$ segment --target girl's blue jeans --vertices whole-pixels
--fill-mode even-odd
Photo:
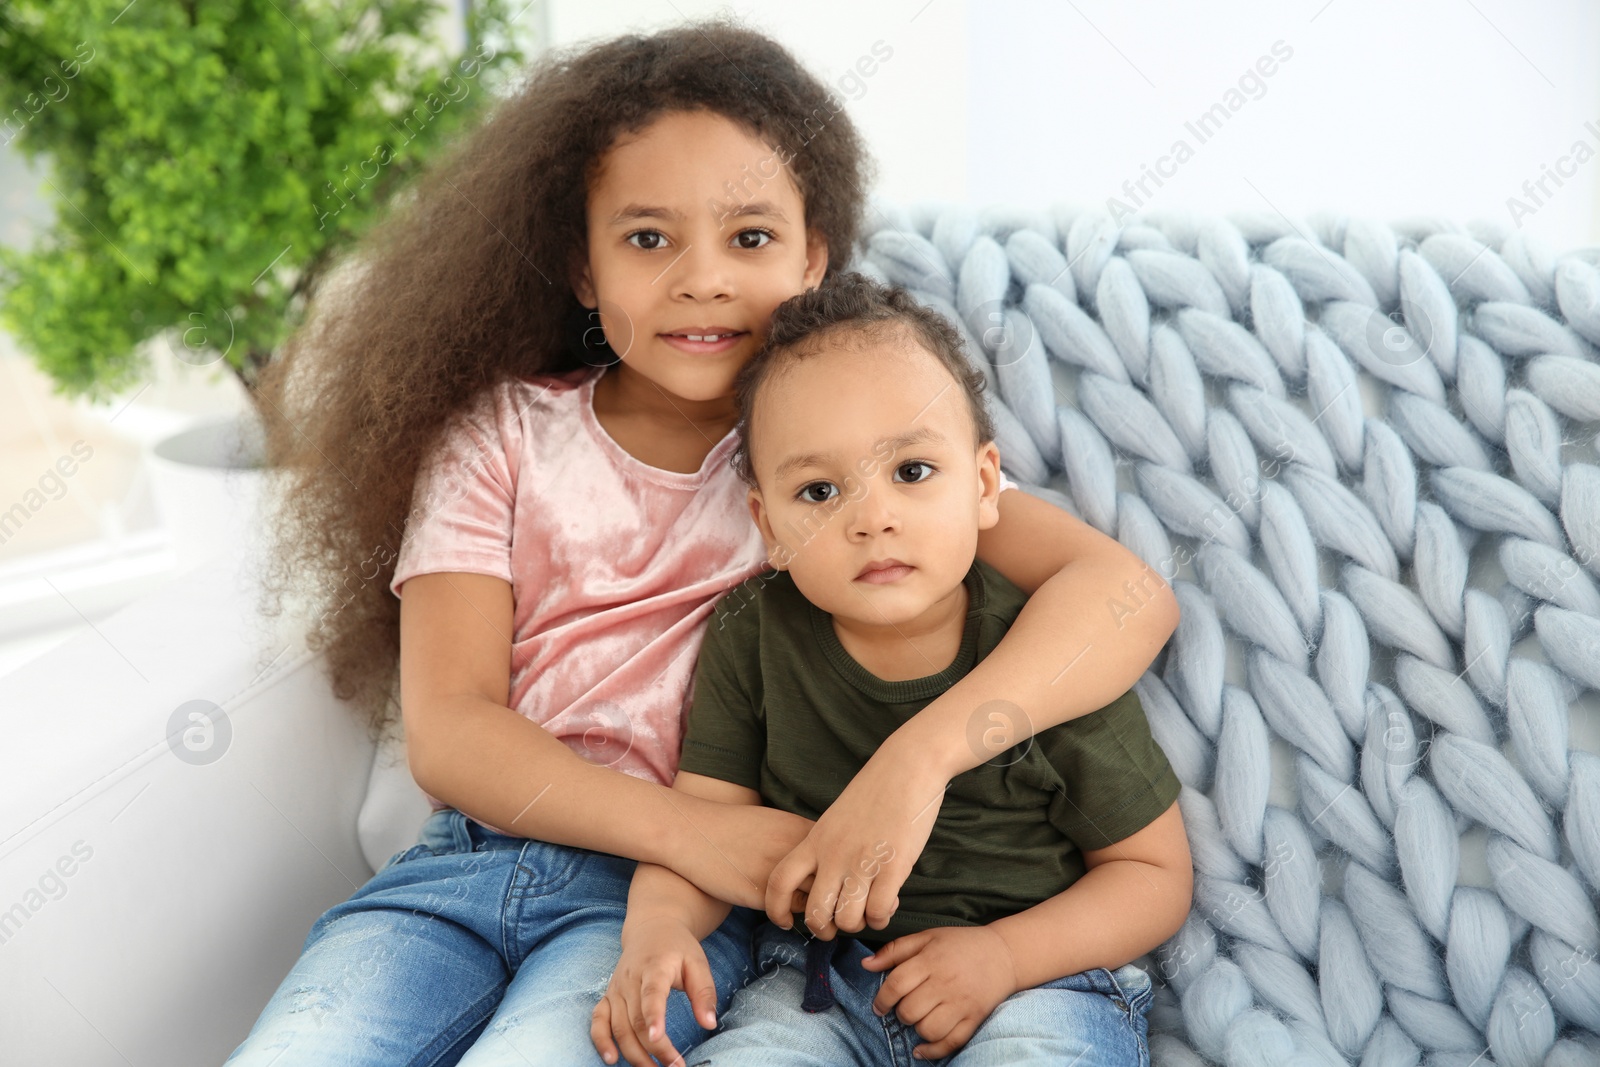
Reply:
[[[429,817],[417,845],[396,855],[349,899],[330,908],[314,922],[298,959],[243,1042],[226,1061],[232,1067],[445,1067],[526,1067],[530,1065],[604,1065],[589,1037],[591,1015],[620,957],[620,933],[635,862],[611,855],[494,833],[450,808]],[[753,977],[752,934],[763,913],[735,907],[721,927],[703,942],[718,993],[719,1020],[733,993]],[[667,1032],[677,1049],[686,1052],[709,1035],[696,1023],[685,994],[674,989],[668,999]]]
[[[695,1067],[800,1067],[804,1065],[876,1067],[1149,1067],[1147,1011],[1154,992],[1151,978],[1133,963],[1113,970],[1093,968],[1017,992],[1000,1003],[965,1044],[951,1056],[924,1061],[912,1059],[912,1049],[926,1041],[892,1011],[879,1018],[871,1005],[888,973],[868,971],[860,963],[871,951],[852,937],[819,960],[808,958],[809,933],[798,927],[785,931],[759,916],[754,945],[758,975],[738,991],[716,1030],[686,1059]],[[806,1011],[808,965],[818,970],[809,984],[814,1006],[834,1002],[816,1013]]]

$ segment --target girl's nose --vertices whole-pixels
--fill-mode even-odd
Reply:
[[[670,287],[672,297],[703,301],[733,296],[733,280],[717,243],[722,237],[716,234],[703,234],[694,239],[678,259],[668,267],[663,279]]]

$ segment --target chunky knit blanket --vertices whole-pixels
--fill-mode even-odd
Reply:
[[[1003,465],[1012,477],[1129,547],[1173,585],[1183,616],[1173,639],[1137,686],[1155,736],[1176,770],[1196,870],[1195,905],[1183,929],[1151,955],[1150,1043],[1154,1064],[1571,1065],[1600,1063],[1600,761],[1590,688],[1600,688],[1600,368],[1600,248],[1557,256],[1522,232],[1425,218],[1390,224],[1329,214],[1300,221],[1272,215],[1138,217],[878,203],[853,267],[904,286],[960,324],[989,383]],[[1137,612],[1141,593],[1133,588],[1110,612]]]

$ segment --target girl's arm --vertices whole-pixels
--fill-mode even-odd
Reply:
[[[719,927],[731,910],[731,904],[705,892],[667,867],[651,863],[640,863],[636,868],[631,882],[622,936],[626,942],[630,927],[662,917],[679,920],[692,931],[696,942],[703,940]],[[726,805],[760,806],[763,801],[757,791],[719,779],[681,771],[674,781],[671,792]],[[764,885],[768,871],[751,870],[752,880]]]
[[[412,775],[422,790],[475,818],[514,834],[667,866],[718,898],[748,907],[763,908],[767,873],[805,835],[812,822],[776,809],[714,803],[584,760],[556,737],[506,705],[510,687],[512,592],[504,579],[473,573],[428,573],[409,578],[402,587],[400,672],[402,714]]]
[[[896,1012],[907,1025],[915,1025],[943,1006],[940,1030],[922,1035],[931,1042],[913,1050],[926,1059],[948,1056],[968,1039],[1001,1001],[1011,994],[1093,968],[1117,969],[1168,940],[1184,923],[1192,903],[1193,865],[1178,803],[1141,830],[1102,849],[1083,851],[1087,872],[1061,893],[1025,910],[981,926],[938,927],[898,938],[862,962],[869,972],[893,968],[872,1002],[875,1012],[888,1013],[914,988],[918,993],[916,1006]],[[946,1035],[941,1026],[953,1017],[959,1021]]]
[[[778,865],[767,888],[766,909],[773,922],[787,928],[793,891],[809,876],[814,876],[805,923],[819,936],[885,926],[897,906],[896,894],[924,847],[948,780],[1035,733],[1109,704],[1134,685],[1175,630],[1179,614],[1175,596],[1158,573],[1120,543],[1047,502],[1018,490],[998,493],[999,522],[979,533],[978,556],[1031,596],[1002,640],[973,670],[891,735],[816,823],[808,838]],[[840,900],[842,885],[851,874],[868,888]]]

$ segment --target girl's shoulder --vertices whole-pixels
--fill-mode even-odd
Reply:
[[[542,452],[555,448],[567,448],[582,437],[578,432],[584,421],[586,388],[600,372],[596,367],[581,367],[572,370],[512,376],[502,379],[495,389],[493,403],[506,445],[513,448],[536,448]]]
[[[579,389],[589,377],[596,373],[597,368],[589,367],[580,367],[568,371],[518,375],[508,379],[507,384],[515,388],[529,388],[558,393],[570,392]]]
[[[512,374],[480,392],[475,403],[479,425],[496,429],[501,447],[515,463],[515,454],[530,450],[546,453],[553,446],[564,448],[579,436],[573,433],[582,423],[582,390],[596,370],[590,366],[582,366],[576,370],[537,374]]]
[[[571,415],[587,380],[595,374],[596,368],[584,367],[562,372],[513,375],[503,378],[479,394],[477,401],[502,421],[536,425],[559,413]]]

